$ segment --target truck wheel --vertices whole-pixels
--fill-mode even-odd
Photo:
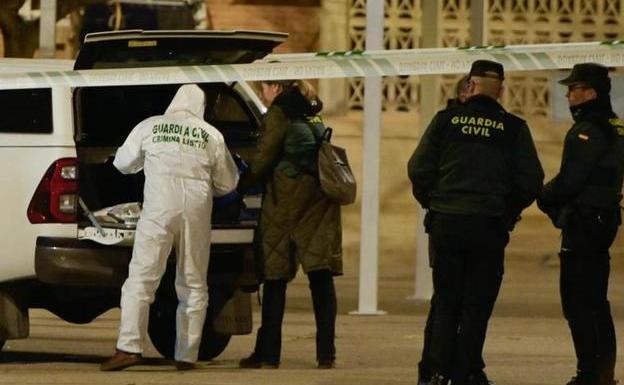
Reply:
[[[157,296],[150,308],[150,314],[148,332],[153,345],[163,357],[170,359],[174,359],[174,351],[176,331],[176,310],[178,302],[177,298],[168,296]],[[217,313],[212,308],[212,299],[208,309],[199,352],[198,360],[210,360],[217,356],[224,351],[228,344],[231,336],[218,333],[214,331],[212,324],[214,317],[210,315]],[[211,296],[215,295],[219,296],[219,291],[211,287],[210,292]]]

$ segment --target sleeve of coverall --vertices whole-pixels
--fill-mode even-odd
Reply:
[[[250,188],[259,183],[265,183],[282,156],[283,147],[288,125],[288,120],[282,111],[279,107],[270,107],[267,112],[263,121],[263,128],[261,132],[253,159],[250,165],[249,170],[241,179],[238,189],[240,191],[245,191]]]
[[[438,126],[440,119],[438,113],[432,120],[423,135],[417,147],[408,162],[408,176],[412,184],[412,191],[414,196],[423,208],[429,208],[430,198],[430,194],[436,182],[438,173],[439,153],[439,141],[437,135]]]
[[[238,168],[222,138],[221,137],[221,142],[217,148],[215,156],[215,161],[211,175],[212,179],[213,193],[217,197],[225,195],[231,192],[236,188],[239,178]]]
[[[144,125],[141,123],[134,128],[126,139],[124,143],[117,151],[113,164],[122,174],[131,174],[139,172],[143,169],[144,161],[144,156],[142,148]]]
[[[608,144],[604,135],[598,127],[592,124],[584,123],[572,128],[564,141],[563,157],[559,173],[545,186],[538,200],[539,207],[545,211],[555,207],[563,207],[576,197],[584,187],[592,171],[603,155]]]
[[[538,157],[536,149],[529,129],[527,125],[523,123],[516,138],[513,150],[513,184],[511,193],[507,200],[507,211],[509,216],[513,219],[520,215],[521,211],[532,203],[536,198],[542,189],[544,176],[544,172]]]

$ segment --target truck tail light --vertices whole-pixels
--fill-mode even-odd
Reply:
[[[78,163],[76,158],[62,158],[55,161],[47,170],[34,193],[27,211],[27,216],[30,222],[34,224],[39,223],[75,223],[77,210],[78,199],[77,195],[78,191]]]

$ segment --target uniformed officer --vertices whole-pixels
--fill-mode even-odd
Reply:
[[[436,298],[434,293],[430,300],[430,310],[426,322],[424,333],[422,353],[421,360],[418,364],[418,385],[427,385],[431,379],[432,374],[430,354],[431,350],[431,338],[433,326],[433,315],[435,307]],[[457,81],[455,89],[455,97],[447,100],[447,109],[461,103],[464,103],[469,96],[469,77],[467,73]],[[429,261],[430,267],[433,267],[435,258],[435,250],[433,247],[433,243],[430,238],[428,245]],[[428,226],[425,230],[428,233],[430,233]]]
[[[433,316],[430,356],[434,374],[429,384],[446,384],[451,378],[454,385],[489,385],[481,357],[487,326],[502,280],[504,251],[509,238],[508,234],[522,210],[532,202],[541,189],[544,175],[528,127],[523,120],[507,112],[497,101],[503,90],[504,71],[502,65],[493,61],[479,60],[473,63],[469,75],[469,98],[462,104],[454,105],[437,113],[426,130],[408,165],[408,174],[412,183],[414,196],[424,208],[429,210],[431,239],[436,256],[433,272],[434,293],[436,300]]]
[[[614,385],[614,370],[616,358],[616,337],[607,294],[610,264],[609,248],[613,241],[621,221],[619,207],[624,170],[624,124],[613,111],[610,99],[611,84],[606,67],[592,63],[583,63],[574,66],[569,76],[558,83],[568,87],[567,96],[574,123],[565,138],[560,171],[544,188],[538,199],[539,208],[549,215],[556,227],[562,229],[560,288],[563,311],[570,328],[577,357],[577,374],[567,385]]]
[[[455,89],[455,97],[447,100],[447,108],[451,107],[458,103],[464,103],[467,98],[468,98],[469,94],[468,95],[469,89],[469,76],[466,74],[459,79],[456,84]]]

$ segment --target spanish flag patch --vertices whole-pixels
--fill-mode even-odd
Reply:
[[[585,134],[580,134],[579,133],[578,138],[584,140],[588,140],[589,138],[589,136]]]

